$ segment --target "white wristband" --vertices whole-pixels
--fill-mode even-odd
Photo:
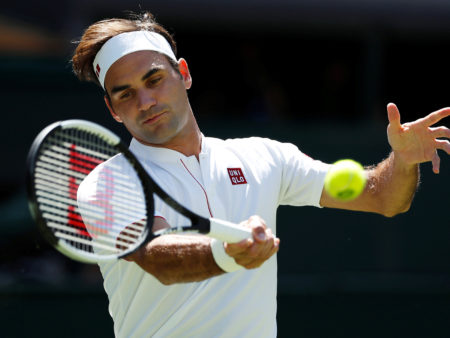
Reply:
[[[230,256],[225,252],[224,243],[221,241],[214,239],[212,239],[210,244],[213,256],[216,263],[220,268],[226,272],[233,272],[242,269],[243,267],[235,262],[234,258]]]

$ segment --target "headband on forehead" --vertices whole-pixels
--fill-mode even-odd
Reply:
[[[155,51],[164,54],[172,59],[176,61],[176,58],[167,40],[161,35],[155,32],[143,31],[134,31],[119,34],[108,40],[101,48],[94,59],[93,66],[94,71],[103,89],[105,89],[104,83],[106,74],[111,65],[122,57],[133,52],[146,50]]]

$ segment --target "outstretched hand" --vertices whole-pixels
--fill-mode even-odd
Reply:
[[[432,162],[433,172],[439,174],[440,160],[437,150],[442,150],[450,155],[450,142],[446,139],[450,138],[450,129],[444,126],[436,127],[431,127],[444,118],[450,115],[450,108],[441,109],[415,121],[401,124],[399,110],[395,104],[389,103],[387,108],[389,123],[387,130],[388,140],[395,154],[408,165],[412,165],[430,161]]]

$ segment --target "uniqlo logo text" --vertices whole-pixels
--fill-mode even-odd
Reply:
[[[245,178],[241,169],[239,168],[227,168],[230,179],[232,184],[234,185],[243,184],[247,184],[247,182]]]

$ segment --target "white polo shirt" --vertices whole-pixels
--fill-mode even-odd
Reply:
[[[276,234],[276,212],[279,205],[305,205],[318,206],[328,165],[314,160],[300,152],[294,145],[280,143],[269,139],[255,138],[225,140],[203,137],[199,162],[195,156],[187,157],[173,150],[146,146],[133,139],[130,148],[158,184],[169,194],[186,207],[205,217],[213,217],[238,223],[254,215],[261,216]],[[277,332],[276,321],[277,263],[275,254],[259,268],[251,270],[244,269],[199,282],[178,284],[166,286],[135,264],[124,260],[112,263],[101,263],[100,267],[104,280],[104,286],[110,301],[109,310],[114,322],[114,329],[116,337],[275,337]],[[171,225],[188,224],[186,218],[178,214],[156,197],[155,208]]]

